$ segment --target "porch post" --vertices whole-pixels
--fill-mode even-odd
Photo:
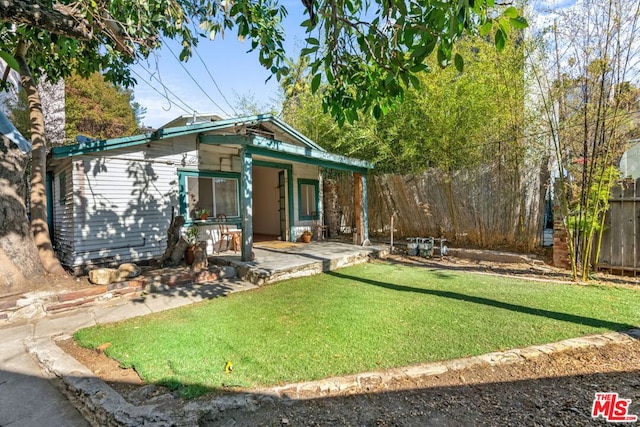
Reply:
[[[362,206],[363,228],[363,242],[369,239],[368,228],[368,211],[367,188],[367,178],[365,173],[362,177]]]
[[[365,214],[364,208],[366,205],[366,196],[363,197],[364,192],[363,192],[366,187],[362,174],[358,173],[353,173],[354,181],[354,217],[355,229],[353,235],[353,241],[354,245],[360,245],[363,243],[365,234]]]
[[[241,156],[242,170],[240,203],[242,219],[242,237],[241,260],[246,262],[251,261],[252,255],[253,240],[252,213],[252,156],[245,147],[241,151]]]

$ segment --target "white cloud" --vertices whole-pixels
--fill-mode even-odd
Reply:
[[[543,11],[554,11],[562,9],[573,6],[576,2],[576,0],[538,0],[534,2],[534,7],[538,10]]]

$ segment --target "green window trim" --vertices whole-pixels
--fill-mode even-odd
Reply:
[[[188,189],[188,178],[210,178],[214,180],[217,178],[235,180],[236,184],[235,201],[235,208],[238,214],[230,215],[226,212],[215,212],[216,206],[216,202],[214,198],[213,212],[210,213],[211,217],[215,217],[218,213],[224,213],[229,220],[236,220],[240,219],[240,200],[241,174],[232,172],[218,172],[183,170],[178,170],[179,196],[179,214],[185,216],[185,224],[192,224],[194,219],[189,214]]]
[[[319,213],[319,180],[298,178],[297,180],[298,200],[298,220],[303,221],[314,220],[313,213]],[[309,194],[309,189],[313,189],[313,194]]]

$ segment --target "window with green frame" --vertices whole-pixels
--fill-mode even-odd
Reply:
[[[313,215],[318,213],[319,209],[319,181],[311,179],[298,179],[298,214],[299,220],[310,220],[314,219]]]
[[[182,212],[185,217],[189,219],[195,219],[197,212],[204,209],[208,211],[209,215],[213,217],[223,214],[230,218],[236,218],[240,216],[239,200],[239,174],[198,172],[179,172],[182,206]]]

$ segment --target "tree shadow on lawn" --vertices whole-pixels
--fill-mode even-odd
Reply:
[[[495,300],[476,296],[467,295],[455,292],[419,288],[389,283],[348,275],[335,271],[332,271],[324,273],[340,279],[356,281],[366,284],[387,289],[405,292],[411,292],[478,304],[526,314],[548,318],[596,328],[605,328],[614,331],[621,331],[635,328],[638,325],[633,325],[615,322],[577,315],[524,306]]]

